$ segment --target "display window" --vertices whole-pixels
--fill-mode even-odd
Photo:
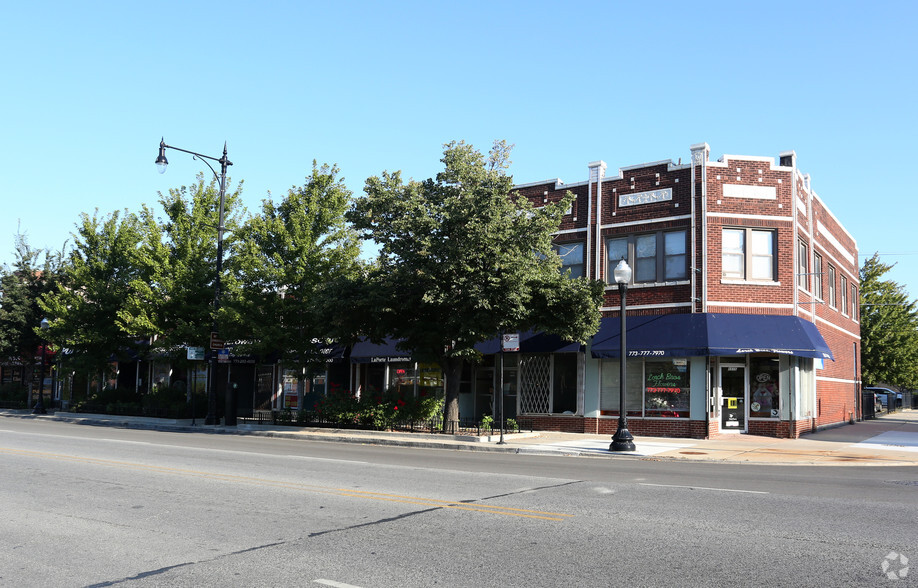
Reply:
[[[662,418],[690,418],[690,363],[687,358],[673,358],[666,360],[627,360],[625,400],[628,417]],[[601,415],[619,415],[620,381],[620,365],[619,360],[602,360],[601,387]]]
[[[417,382],[417,375],[413,363],[405,362],[394,362],[389,364],[389,381],[388,390],[394,391],[401,396],[412,396]]]
[[[753,418],[779,418],[780,413],[779,401],[780,397],[779,390],[779,362],[777,357],[750,357],[749,366],[750,366],[749,379],[750,390],[749,394],[749,416]]]
[[[668,361],[646,361],[644,365],[644,404],[645,416],[650,417],[689,418],[689,401],[690,389],[689,368],[687,359],[675,359]]]
[[[419,395],[433,395],[442,394],[444,390],[443,373],[441,367],[436,363],[419,363],[417,368],[418,370],[418,391]]]
[[[292,369],[285,369],[283,372],[283,409],[298,410],[299,406],[299,400],[297,388],[298,376],[297,371]]]

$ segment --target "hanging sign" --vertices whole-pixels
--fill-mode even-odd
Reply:
[[[506,352],[518,352],[520,349],[520,337],[519,333],[508,333],[502,335],[502,350]]]

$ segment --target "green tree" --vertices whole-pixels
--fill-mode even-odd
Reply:
[[[143,239],[137,251],[137,258],[141,269],[132,284],[131,295],[118,317],[126,330],[148,336],[154,351],[171,354],[176,361],[184,359],[184,346],[209,346],[209,338],[215,319],[214,301],[216,284],[217,228],[219,221],[219,194],[215,180],[206,185],[201,173],[193,186],[169,190],[168,194],[159,194],[164,217],[159,221],[150,209],[144,208],[139,218]],[[226,194],[224,223],[227,232],[224,241],[224,264],[235,254],[237,231],[243,211],[238,210],[241,186],[236,191]],[[223,296],[232,296],[237,284],[225,271],[220,283]],[[219,324],[223,324],[221,312]]]
[[[871,258],[866,259],[860,271],[861,305],[861,358],[862,381],[872,384],[884,383],[904,388],[918,388],[918,312],[915,299],[910,301],[904,287],[894,281],[881,279],[894,266],[881,262],[878,254],[874,254]]]
[[[41,297],[54,289],[59,279],[64,254],[34,249],[29,244],[24,234],[16,234],[15,239],[15,256],[12,266],[4,266],[0,275],[0,358],[17,361],[34,369],[41,345],[45,344],[45,337],[38,327],[45,314],[38,302]]]
[[[137,333],[125,328],[118,317],[132,293],[132,284],[143,274],[137,254],[141,241],[141,229],[138,217],[126,211],[122,213],[117,211],[107,216],[82,214],[75,235],[74,247],[64,268],[61,279],[56,288],[41,298],[39,304],[50,320],[48,336],[51,341],[71,351],[67,358],[68,367],[100,376],[99,382],[110,369],[112,358],[125,359],[138,348]]]
[[[355,276],[358,269],[359,245],[356,233],[347,225],[344,215],[351,204],[352,194],[346,187],[336,166],[318,166],[314,160],[312,172],[301,187],[292,187],[278,205],[267,199],[263,201],[261,214],[253,216],[240,231],[238,250],[230,265],[240,288],[227,304],[228,321],[237,340],[244,341],[239,348],[255,353],[277,353],[285,365],[303,369],[323,362],[316,340],[326,341],[331,337],[330,322],[323,316],[322,309],[327,308],[319,299],[327,283]],[[348,312],[335,304],[334,312]]]
[[[348,217],[357,229],[380,246],[379,260],[359,287],[338,288],[339,299],[356,309],[350,317],[361,316],[361,329],[375,340],[387,335],[401,339],[403,347],[422,359],[437,359],[446,374],[445,423],[458,421],[459,382],[464,361],[479,359],[474,345],[506,332],[540,329],[574,341],[584,341],[598,329],[603,284],[582,278],[572,279],[560,273],[560,260],[551,247],[552,235],[574,197],[570,193],[559,203],[536,207],[512,191],[512,178],[507,174],[510,146],[497,141],[487,157],[462,141],[446,144],[442,160],[445,169],[432,180],[403,182],[398,171],[367,179],[364,197],[357,200]]]

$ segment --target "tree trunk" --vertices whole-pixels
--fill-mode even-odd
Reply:
[[[459,421],[459,398],[461,378],[464,360],[460,357],[446,357],[443,363],[445,367],[445,400],[444,413],[443,432],[449,434],[457,433]]]

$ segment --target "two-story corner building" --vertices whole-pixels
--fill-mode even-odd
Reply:
[[[859,389],[858,257],[855,241],[811,187],[809,177],[798,170],[795,152],[780,153],[779,158],[726,155],[712,162],[708,144],[691,146],[689,163],[661,161],[620,168],[616,175],[607,175],[604,161],[590,162],[588,180],[568,185],[558,180],[522,184],[515,189],[537,204],[560,200],[568,190],[577,197],[556,235],[556,247],[572,276],[586,276],[607,282],[601,328],[586,348],[540,338],[528,348],[524,335],[519,354],[507,354],[504,377],[505,413],[541,429],[611,434],[615,431],[619,409],[620,299],[611,271],[622,257],[634,269],[627,293],[627,354],[626,411],[634,434],[701,438],[729,431],[787,437],[860,418]],[[478,379],[493,381],[494,366],[487,362],[470,373],[466,411],[489,412],[494,402],[475,386]]]

